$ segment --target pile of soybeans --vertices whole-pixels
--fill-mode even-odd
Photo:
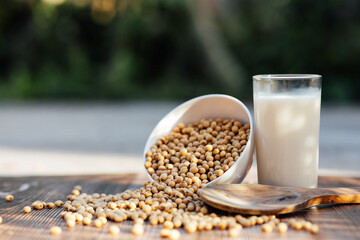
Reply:
[[[229,237],[235,237],[239,235],[243,227],[249,227],[260,224],[263,232],[271,232],[276,228],[279,233],[287,232],[288,225],[297,230],[304,229],[316,234],[319,230],[318,226],[309,222],[292,219],[287,223],[282,222],[275,216],[251,216],[233,215],[215,210],[202,203],[198,194],[198,190],[223,174],[238,160],[245,148],[250,135],[250,125],[231,119],[204,119],[199,122],[186,125],[182,123],[178,124],[169,135],[161,137],[150,149],[146,154],[145,168],[154,181],[147,181],[141,189],[131,190],[115,194],[87,194],[81,192],[81,186],[75,186],[71,195],[67,196],[67,200],[64,204],[59,200],[54,203],[46,203],[39,201],[32,203],[32,208],[37,209],[59,207],[63,206],[64,210],[60,215],[65,219],[68,228],[73,228],[77,222],[87,225],[93,225],[99,228],[106,224],[110,220],[117,223],[127,220],[135,221],[131,231],[135,236],[144,234],[143,222],[147,221],[152,225],[164,225],[159,235],[172,239],[180,239],[180,233],[176,228],[182,227],[189,233],[217,228],[223,230],[227,229]],[[54,225],[50,230],[51,235],[59,235],[63,229]],[[109,229],[110,234],[119,234],[120,230],[114,223]],[[31,210],[30,206],[26,206],[23,211],[28,214]]]

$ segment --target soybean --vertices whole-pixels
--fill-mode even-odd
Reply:
[[[60,227],[56,226],[52,226],[50,229],[50,234],[52,235],[56,235],[54,236],[59,235],[62,233],[62,229]]]
[[[7,202],[10,202],[14,200],[14,196],[10,194],[6,196],[5,199]]]

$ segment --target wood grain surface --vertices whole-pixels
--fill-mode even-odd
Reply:
[[[0,216],[4,219],[0,227],[0,239],[126,239],[161,239],[159,232],[162,227],[145,224],[145,234],[140,237],[132,237],[131,232],[132,222],[128,221],[120,223],[109,222],[105,227],[98,229],[91,226],[83,226],[78,223],[74,229],[67,229],[64,221],[59,215],[61,208],[34,210],[28,214],[22,213],[22,208],[36,200],[49,201],[64,200],[71,191],[74,185],[80,184],[83,188],[83,192],[90,193],[102,193],[111,194],[121,192],[127,189],[138,188],[146,179],[145,175],[125,174],[121,175],[103,175],[54,177],[32,177],[0,178]],[[252,227],[243,229],[238,239],[360,239],[360,205],[334,205],[329,207],[308,209],[292,214],[287,214],[280,217],[284,221],[291,218],[304,219],[320,225],[320,233],[314,235],[303,230],[297,231],[290,229],[284,234],[280,234],[275,231],[271,233],[262,233],[259,226]],[[353,187],[360,186],[360,178],[342,177],[319,177],[319,187]],[[181,239],[228,239],[227,231],[221,230],[203,231],[192,234],[188,234],[181,228]],[[49,228],[54,225],[59,225],[63,230],[62,234],[56,237],[49,235]],[[114,237],[107,232],[112,223],[118,225],[122,233]],[[4,198],[6,194],[13,194],[16,198],[11,202],[5,202]]]

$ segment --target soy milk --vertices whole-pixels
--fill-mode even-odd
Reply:
[[[313,188],[317,186],[318,152],[321,96],[319,90],[313,90],[304,94],[300,93],[292,94],[258,94],[254,96],[256,128],[256,149],[258,169],[258,177],[259,183],[273,185],[301,187],[311,187]]]

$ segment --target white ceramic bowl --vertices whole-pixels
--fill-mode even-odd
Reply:
[[[250,113],[246,106],[242,102],[235,98],[227,95],[217,94],[211,94],[194,98],[180,105],[167,114],[155,127],[147,140],[144,151],[144,161],[146,161],[145,155],[156,142],[161,137],[170,133],[177,124],[181,122],[186,124],[199,121],[202,119],[213,118],[234,119],[250,124],[250,135],[246,147],[237,161],[222,175],[207,184],[222,183],[240,183],[245,177],[251,166],[253,160],[254,146],[254,124]],[[150,180],[153,181],[152,176],[145,170]]]

